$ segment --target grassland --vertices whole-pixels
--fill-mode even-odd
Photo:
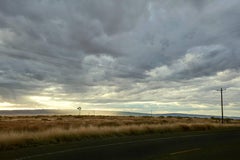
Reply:
[[[240,127],[240,120],[229,120],[224,125],[220,124],[219,120],[215,119],[188,118],[166,117],[136,117],[114,116],[73,116],[70,115],[66,116],[0,116],[0,150],[7,150],[21,147],[34,146],[46,144],[59,143],[84,139],[89,138],[94,138],[114,136],[134,135],[154,133],[166,133],[180,131],[186,132],[187,131],[198,131],[234,127]]]

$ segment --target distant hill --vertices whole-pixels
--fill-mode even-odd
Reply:
[[[162,116],[167,117],[188,117],[195,118],[193,117],[202,118],[209,118],[213,117],[218,118],[222,118],[219,116],[207,115],[189,114],[177,113],[159,114],[140,113],[136,112],[131,112],[113,111],[108,111],[90,110],[82,110],[81,113],[81,115],[96,115],[115,116],[149,116],[158,117]],[[20,115],[63,115],[78,115],[79,113],[80,112],[76,109],[77,110],[64,110],[46,109],[38,109],[34,110],[0,110],[0,116],[7,115],[17,116]],[[238,119],[240,119],[240,117],[235,117],[227,116],[227,118]]]

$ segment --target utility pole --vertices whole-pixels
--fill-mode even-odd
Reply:
[[[224,123],[224,119],[223,110],[223,91],[227,89],[220,88],[222,89],[216,91],[220,91],[221,95],[221,117],[222,125]]]

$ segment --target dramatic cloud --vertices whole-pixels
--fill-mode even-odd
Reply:
[[[44,0],[40,1],[30,0],[0,1],[0,109],[19,108],[52,108],[65,109],[80,105],[85,109],[119,110],[145,112],[152,110],[159,113],[172,112],[212,114],[219,114],[219,93],[214,90],[221,88],[227,88],[225,105],[227,115],[239,115],[238,100],[240,88],[239,84],[240,80],[240,46],[240,2],[236,0],[181,0],[177,1],[169,0],[124,0],[118,1],[112,0],[92,1],[80,0]]]

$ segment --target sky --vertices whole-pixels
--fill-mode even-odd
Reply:
[[[151,113],[180,113],[214,115],[220,115],[220,93],[217,89],[224,88],[224,114],[230,116],[240,116],[240,17],[240,0],[234,0],[118,0],[14,0],[0,1],[0,110],[17,109],[74,109],[81,105],[83,110],[106,110]]]

